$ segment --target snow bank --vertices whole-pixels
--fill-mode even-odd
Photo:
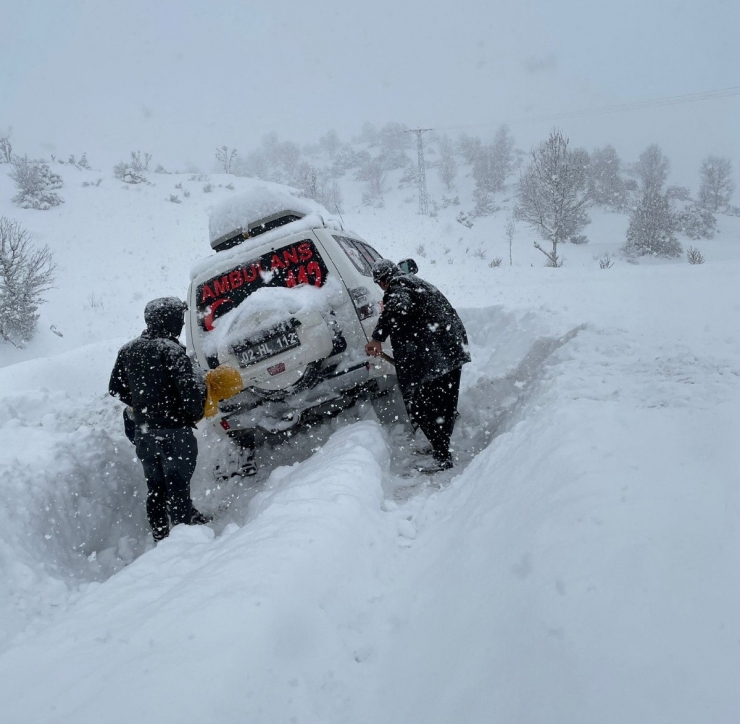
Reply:
[[[388,462],[388,451],[378,426],[366,421],[340,431],[306,463],[274,470],[266,490],[252,501],[248,526],[228,528],[219,539],[207,528],[178,528],[165,542],[101,586],[85,593],[61,627],[8,652],[0,661],[0,698],[3,702],[3,721],[14,724],[47,721],[80,724],[194,721],[202,722],[351,721],[355,692],[361,687],[367,661],[376,644],[363,633],[361,610],[383,597],[383,570],[376,564],[382,551],[396,548],[396,526],[386,524],[382,507],[381,479]],[[45,682],[38,696],[17,695],[32,683]]]
[[[4,647],[13,635],[30,621],[61,611],[80,585],[107,578],[144,551],[149,536],[143,507],[146,488],[133,448],[123,435],[120,407],[105,392],[117,345],[109,343],[87,347],[55,358],[47,358],[0,369],[0,498],[4,501],[0,509],[0,648]]]
[[[357,703],[358,710],[375,705],[375,721],[564,723],[573,722],[736,722],[740,706],[736,681],[740,664],[740,625],[735,610],[740,589],[734,563],[740,553],[740,501],[736,487],[740,453],[734,439],[740,426],[740,393],[736,362],[715,345],[696,355],[697,346],[665,349],[665,337],[640,338],[632,330],[582,329],[540,369],[536,395],[451,486],[423,502],[414,498],[405,512],[412,517],[415,534],[387,607],[404,613],[387,648],[378,654],[376,687]]]

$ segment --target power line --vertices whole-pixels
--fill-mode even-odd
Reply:
[[[610,105],[597,108],[585,109],[538,116],[532,116],[522,117],[508,122],[512,124],[583,117],[609,114],[656,107],[662,107],[736,96],[740,95],[740,86],[668,97]],[[497,123],[492,121],[481,123],[442,127],[435,129],[444,131],[489,126]]]

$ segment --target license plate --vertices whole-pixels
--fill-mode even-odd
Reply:
[[[244,367],[249,366],[293,348],[300,346],[301,342],[296,331],[285,331],[272,336],[253,344],[246,344],[241,345],[236,353],[240,366]]]

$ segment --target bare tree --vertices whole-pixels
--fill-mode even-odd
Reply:
[[[319,139],[319,146],[328,153],[330,157],[333,161],[341,145],[341,141],[336,130],[330,129],[323,137]]]
[[[558,245],[570,240],[582,243],[586,239],[577,233],[590,222],[587,212],[590,201],[587,190],[587,179],[582,154],[568,150],[569,141],[560,130],[553,130],[547,140],[532,151],[529,165],[519,182],[516,216],[538,232],[543,238],[552,244],[552,251],[547,251],[537,241],[533,245],[547,257],[547,266],[558,267],[562,265],[562,260],[558,254]]]
[[[145,153],[143,157],[140,151],[133,152],[132,150],[131,155],[132,160],[130,166],[133,171],[138,174],[142,174],[149,170],[149,166],[152,156],[150,153]]]
[[[11,163],[13,158],[12,147],[10,139],[12,128],[8,127],[5,131],[0,132],[0,163]]]
[[[217,148],[215,153],[217,161],[223,169],[225,173],[229,174],[232,173],[232,168],[235,160],[238,154],[236,149],[229,149],[225,144],[224,146]]]
[[[35,330],[38,318],[38,306],[44,301],[43,296],[53,285],[55,267],[50,250],[45,246],[41,248],[33,248],[28,233],[16,222],[4,217],[0,217],[0,338],[16,346],[20,346],[31,339]]]
[[[383,205],[383,187],[385,180],[385,170],[381,161],[377,159],[371,159],[359,169],[356,175],[357,180],[365,181],[367,185],[367,189],[363,194],[362,198],[364,204],[379,207]]]
[[[731,159],[710,155],[702,163],[700,171],[701,179],[701,184],[699,192],[699,204],[713,213],[726,208],[729,204],[735,189],[735,185],[732,179],[732,170]]]
[[[458,146],[460,153],[468,164],[472,166],[482,151],[483,144],[479,137],[469,136],[465,133],[460,135],[458,142]]]
[[[667,179],[670,163],[657,144],[651,144],[640,156],[635,169],[640,179],[643,192],[649,192],[656,191],[661,193],[664,185]]]
[[[448,191],[453,190],[453,183],[457,173],[457,163],[455,158],[453,145],[451,140],[447,135],[443,135],[439,140],[439,147],[440,157],[438,165],[439,174]]]
[[[513,240],[516,230],[516,219],[513,215],[507,218],[505,226],[505,233],[509,244],[510,266],[514,265],[513,264],[513,257],[512,252]]]
[[[506,125],[501,125],[497,131],[494,140],[489,146],[479,146],[473,160],[473,175],[476,182],[476,188],[486,193],[493,194],[504,190],[506,180],[511,175],[514,165],[514,140]],[[476,149],[472,145],[470,153]]]

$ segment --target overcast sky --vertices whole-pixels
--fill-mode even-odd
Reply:
[[[527,118],[740,85],[739,0],[608,0],[454,0],[376,0],[362,4],[319,1],[117,0],[0,0],[0,128],[12,126],[16,150],[34,155],[86,153],[94,167],[120,160],[133,148],[154,152],[156,161],[182,169],[188,162],[210,171],[214,147],[225,143],[246,151],[272,129],[285,139],[308,142],[334,127],[345,137],[356,134],[365,120],[381,124],[389,120],[461,132],[490,135],[501,121],[509,121],[519,145],[525,149],[544,136],[555,120]],[[610,141],[629,159],[651,142],[659,142],[679,170],[693,170],[708,151],[731,155],[740,170],[740,96],[664,108],[557,121],[576,145],[591,146]]]

